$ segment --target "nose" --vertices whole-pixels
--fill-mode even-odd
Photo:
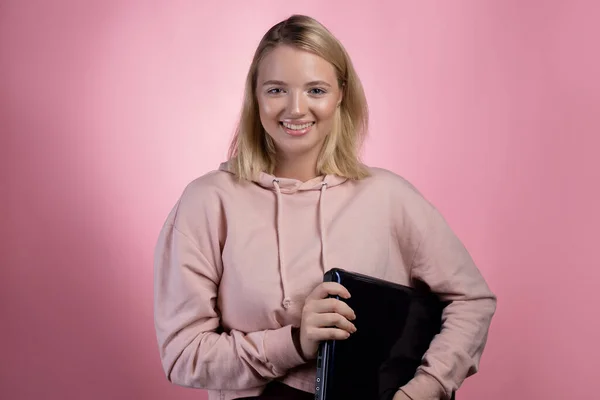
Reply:
[[[289,97],[288,108],[288,113],[292,116],[300,116],[306,114],[307,110],[307,104],[306,99],[302,92],[296,91],[291,93]]]

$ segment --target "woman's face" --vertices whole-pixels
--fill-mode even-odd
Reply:
[[[271,51],[261,62],[258,69],[256,93],[261,122],[268,135],[272,138],[279,155],[288,158],[308,155],[314,157],[315,162],[325,139],[331,130],[337,106],[341,101],[342,95],[334,68],[329,62],[312,53],[289,46],[281,45]]]

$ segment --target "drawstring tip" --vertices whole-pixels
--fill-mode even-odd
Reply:
[[[285,298],[282,303],[283,308],[286,309],[290,308],[292,301],[291,303],[291,299],[287,298]]]

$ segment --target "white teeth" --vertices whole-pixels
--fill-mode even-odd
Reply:
[[[286,128],[294,130],[300,130],[305,129],[313,125],[315,123],[313,122],[312,122],[300,125],[292,124],[284,122],[282,123]]]

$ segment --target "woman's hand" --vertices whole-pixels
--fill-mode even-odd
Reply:
[[[356,328],[350,321],[356,318],[354,312],[347,304],[340,300],[333,298],[327,298],[331,295],[336,295],[346,299],[350,297],[350,293],[340,284],[333,282],[323,282],[315,288],[307,298],[302,313],[302,317],[299,335],[300,344],[303,357],[308,360],[313,359],[317,356],[320,341],[327,340],[343,340],[348,338],[350,334],[356,332]]]

